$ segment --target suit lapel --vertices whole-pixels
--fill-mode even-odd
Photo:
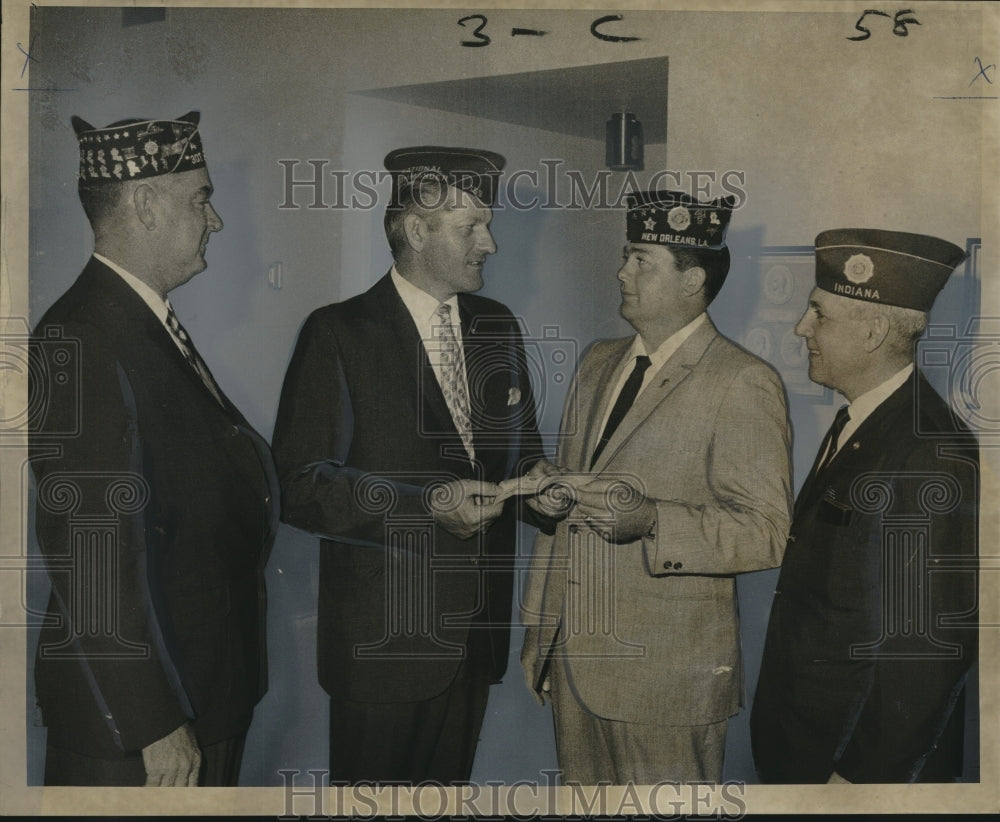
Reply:
[[[109,317],[109,327],[116,328],[126,342],[137,337],[147,340],[152,347],[160,352],[189,383],[219,408],[219,403],[196,370],[186,359],[174,341],[170,333],[148,305],[119,275],[98,260],[92,258],[83,275]],[[245,426],[245,420],[216,382],[225,412]]]
[[[829,484],[828,478],[837,476],[837,469],[843,467],[848,453],[858,454],[877,446],[889,433],[886,429],[887,424],[895,425],[900,412],[913,397],[916,369],[910,377],[869,415],[849,438],[840,446],[828,465],[820,473],[816,470],[824,449],[821,445],[811,470],[804,483],[796,500],[794,516],[798,516],[801,511],[824,493]]]
[[[134,353],[136,361],[144,364],[131,367],[155,370],[157,379],[177,388],[177,402],[189,402],[191,398],[186,393],[182,394],[184,381],[188,382],[195,394],[205,398],[205,416],[220,413],[229,424],[235,424],[250,443],[255,452],[269,490],[266,502],[271,535],[275,533],[278,523],[280,486],[273,463],[268,442],[254,429],[219,387],[222,407],[178,348],[170,333],[142,298],[116,273],[98,260],[92,258],[80,276],[81,284],[86,293],[87,306],[92,306],[95,315],[92,319],[103,329],[108,329],[115,342],[114,348]],[[164,373],[164,361],[173,369],[171,373]],[[261,561],[266,561],[268,545]]]
[[[406,388],[401,395],[417,397],[417,412],[421,430],[434,432],[458,434],[415,322],[392,281],[388,273],[368,291],[370,314],[381,324],[388,339],[392,339],[398,355],[392,360],[397,370],[393,381],[382,377],[386,384]],[[430,414],[431,419],[424,419],[424,413]]]
[[[461,329],[463,357],[469,396],[470,408],[470,415],[477,433],[479,428],[474,424],[487,410],[485,406],[485,392],[481,390],[473,391],[473,385],[475,381],[472,366],[481,361],[480,353],[484,347],[484,341],[476,335],[476,325],[473,321],[473,316],[466,300],[463,299],[463,295],[459,295],[458,300],[460,325]]]
[[[590,459],[599,442],[602,431],[603,416],[609,404],[614,400],[613,393],[622,371],[627,365],[627,357],[631,349],[633,337],[621,339],[608,354],[603,367],[599,368],[595,378],[596,386],[589,406],[590,412],[584,424],[583,436],[576,440],[581,443],[581,450],[577,453],[567,454],[568,464],[581,471],[590,471]],[[586,399],[578,396],[578,400]]]
[[[805,501],[811,499],[816,481],[817,477],[817,470],[823,455],[827,448],[830,437],[829,429],[827,433],[823,438],[814,460],[813,464],[801,488],[794,507],[794,513],[797,515],[802,505],[805,505]]]
[[[719,334],[710,320],[706,320],[680,347],[652,378],[623,419],[593,467],[595,473],[602,471],[646,419],[683,381],[702,358],[706,350]],[[599,416],[593,427],[600,427],[608,402],[615,398],[605,398],[598,411]],[[597,431],[593,444],[595,448],[601,432]],[[606,393],[613,391],[617,380],[614,380]],[[618,375],[623,365],[619,361]]]
[[[486,462],[491,455],[507,453],[505,435],[510,432],[497,429],[496,422],[503,419],[505,409],[488,407],[487,403],[491,394],[491,381],[510,375],[511,371],[504,363],[497,360],[497,356],[503,357],[507,349],[491,352],[486,349],[499,345],[500,341],[495,333],[485,332],[474,321],[476,317],[464,296],[460,294],[458,299],[463,355],[470,406],[470,418],[473,428],[473,444],[478,462]],[[489,444],[484,443],[483,438],[490,420],[494,423],[489,428]]]

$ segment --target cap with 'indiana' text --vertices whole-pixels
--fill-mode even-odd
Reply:
[[[965,259],[966,254],[959,246],[934,236],[874,229],[847,228],[822,231],[815,239],[816,285],[827,292],[855,299],[924,311],[928,311],[954,269]]]

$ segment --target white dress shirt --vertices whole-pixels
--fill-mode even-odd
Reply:
[[[393,264],[390,273],[391,279],[414,322],[439,385],[444,391],[444,377],[442,369],[442,348],[440,340],[440,333],[436,330],[440,323],[440,319],[436,313],[441,301],[414,285],[401,275]],[[453,296],[443,302],[450,306],[450,317],[452,330],[458,343],[462,372],[467,387],[468,383],[465,367],[463,342],[457,295]],[[475,459],[474,450],[470,455],[470,459]]]
[[[837,438],[838,452],[864,421],[883,402],[905,383],[913,371],[913,364],[910,363],[887,380],[860,396],[847,406],[849,415],[848,421]],[[823,465],[826,460],[826,456],[832,446],[832,440],[824,450],[818,465]]]
[[[649,356],[650,364],[644,374],[643,381],[637,394],[636,399],[654,379],[656,374],[685,341],[707,320],[707,312],[702,312],[698,317],[669,337],[652,353],[648,353],[640,334],[636,334],[630,352],[615,388],[605,411],[599,431],[603,433],[618,397],[634,367],[635,359],[640,356]]]
[[[838,439],[839,446],[845,444],[868,416],[908,380],[913,371],[914,365],[910,363],[894,375],[879,385],[860,396],[848,405],[849,419]]]

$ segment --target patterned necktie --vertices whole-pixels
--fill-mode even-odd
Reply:
[[[651,363],[649,356],[638,356],[633,369],[622,389],[609,416],[600,440],[592,457],[590,466],[592,469],[600,455],[634,402],[643,382],[644,375]]]
[[[829,444],[826,454],[817,470],[818,473],[826,468],[830,463],[838,450],[839,444],[839,438],[848,422],[850,418],[849,411],[849,406],[845,405],[838,410],[834,420],[828,433],[826,438]]]
[[[470,459],[474,459],[474,453],[469,398],[460,347],[451,323],[451,307],[446,303],[442,303],[434,313],[438,319],[437,334],[441,346],[440,353],[442,391],[453,420]]]
[[[166,321],[168,327],[179,346],[185,358],[198,374],[205,385],[213,395],[220,405],[224,406],[221,392],[204,362],[195,349],[189,335],[180,323],[172,307],[168,306]]]

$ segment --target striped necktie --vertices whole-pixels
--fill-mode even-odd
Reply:
[[[166,321],[167,326],[189,364],[195,369],[202,381],[218,402],[225,407],[221,391],[212,376],[207,366],[195,349],[190,337],[179,321],[171,306],[168,306]]]
[[[451,323],[451,306],[443,302],[436,310],[435,314],[438,319],[436,330],[441,347],[441,365],[442,389],[447,406],[470,459],[474,459],[474,454],[469,397],[461,351]]]

